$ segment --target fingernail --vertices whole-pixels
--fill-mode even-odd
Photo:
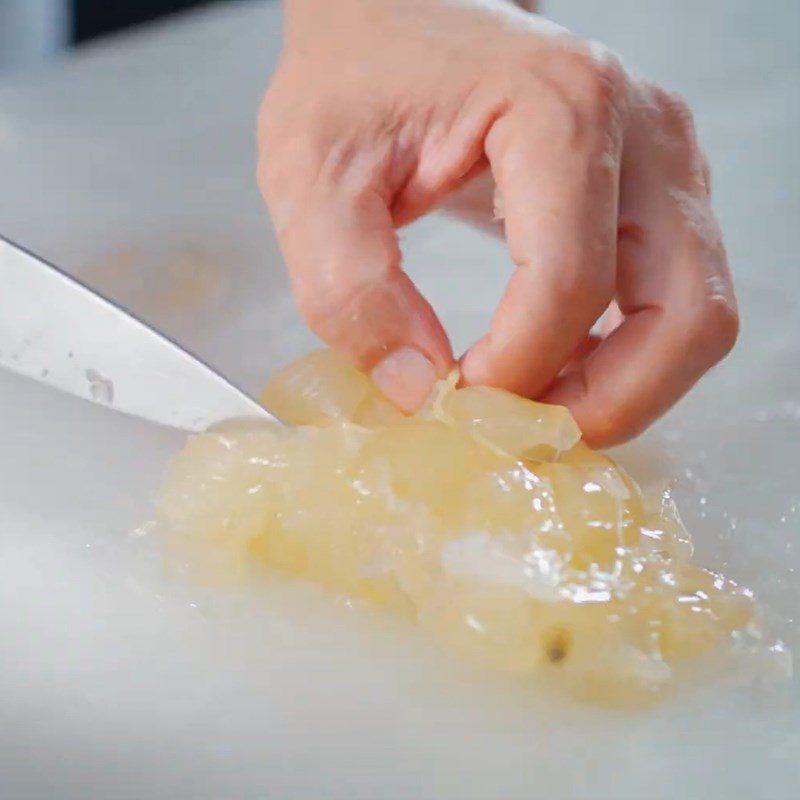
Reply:
[[[373,368],[371,375],[374,384],[393,402],[404,411],[411,412],[418,410],[428,397],[437,379],[436,371],[432,363],[420,352],[409,347],[403,346],[392,352]]]

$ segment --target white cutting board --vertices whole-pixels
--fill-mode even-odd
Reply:
[[[487,675],[441,654],[417,632],[301,586],[265,586],[229,594],[206,594],[163,579],[157,543],[144,527],[163,463],[182,438],[3,374],[0,378],[0,798],[17,798],[367,800],[632,799],[788,798],[800,795],[800,694],[796,681],[775,688],[706,687],[639,714],[584,709],[542,694],[526,683]],[[45,71],[0,83],[0,230],[96,284],[186,344],[248,389],[256,389],[271,370],[313,344],[293,310],[272,235],[254,186],[253,120],[260,92],[277,55],[279,10],[270,4],[236,4],[113,41]],[[800,110],[799,3],[711,0],[698,4],[553,1],[557,19],[618,47],[635,66],[684,92],[697,107],[701,133],[715,166],[715,192],[740,290],[745,328],[736,354],[626,456],[651,474],[661,452],[669,453],[658,470],[679,478],[680,502],[703,560],[753,586],[769,606],[777,632],[800,653],[800,266]],[[509,267],[501,246],[440,218],[404,233],[408,266],[443,314],[460,348],[480,332]],[[464,289],[448,297],[454,274]]]

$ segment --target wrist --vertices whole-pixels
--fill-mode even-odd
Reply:
[[[284,0],[284,20],[285,44],[300,41],[311,31],[315,36],[321,30],[331,44],[364,25],[372,25],[382,18],[403,18],[413,20],[419,14],[436,7],[458,10],[458,6],[450,0]],[[536,11],[541,4],[538,0],[489,0],[499,7],[511,5],[530,11]],[[486,10],[487,0],[471,0],[476,9]],[[463,3],[463,10],[469,9],[469,3]]]
[[[341,5],[345,0],[284,0],[284,4],[287,10],[292,14],[296,11],[305,12],[314,12],[326,7],[331,8],[335,11],[336,7]],[[511,0],[511,2],[529,11],[537,11],[539,4],[539,0]],[[397,0],[388,0],[395,2]]]

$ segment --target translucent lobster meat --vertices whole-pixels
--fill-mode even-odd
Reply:
[[[550,674],[577,693],[597,698],[661,690],[673,681],[676,667],[715,652],[727,652],[746,639],[759,643],[763,637],[753,596],[732,582],[691,563],[691,541],[669,499],[643,497],[635,482],[611,458],[587,448],[566,409],[532,402],[495,389],[457,389],[446,383],[421,413],[409,418],[396,411],[362,374],[331,353],[322,350],[276,374],[263,393],[263,403],[295,427],[233,423],[191,440],[169,467],[160,502],[160,517],[169,557],[206,585],[236,582],[258,566],[317,581],[333,591],[363,598],[414,620],[447,647],[487,667],[508,672]]]

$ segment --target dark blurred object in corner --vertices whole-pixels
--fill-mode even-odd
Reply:
[[[72,7],[72,38],[75,43],[80,43],[96,37],[138,24],[150,21],[165,15],[195,7],[208,4],[211,0],[70,0]]]

